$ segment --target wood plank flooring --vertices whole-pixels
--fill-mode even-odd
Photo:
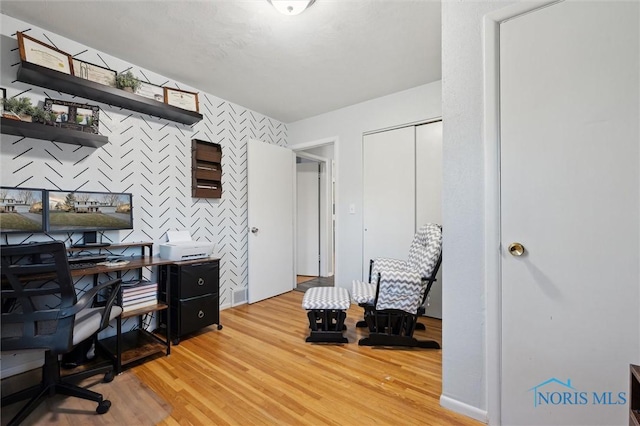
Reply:
[[[296,283],[298,284],[313,280],[314,279],[318,277],[314,276],[298,275],[297,275],[296,279]]]
[[[132,368],[137,377],[173,406],[171,414],[160,425],[325,425],[352,425],[367,424],[400,425],[482,425],[480,423],[442,408],[439,404],[441,389],[441,351],[420,349],[388,349],[357,346],[357,340],[367,333],[354,327],[363,312],[355,305],[348,311],[347,322],[349,343],[344,345],[308,344],[304,340],[308,333],[307,313],[301,308],[302,292],[293,291],[255,304],[228,309],[221,312],[222,331],[212,326],[172,347],[171,356],[158,358]],[[429,331],[416,331],[417,337],[441,340],[440,320],[424,319]]]

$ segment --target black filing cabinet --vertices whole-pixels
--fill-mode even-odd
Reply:
[[[169,327],[173,344],[178,344],[182,336],[197,331],[202,328],[214,324],[218,324],[218,330],[222,328],[219,317],[219,259],[214,259],[179,262],[162,267],[161,278],[162,288],[166,289],[168,282],[170,293],[170,324],[166,324],[166,314],[163,318],[164,325]]]

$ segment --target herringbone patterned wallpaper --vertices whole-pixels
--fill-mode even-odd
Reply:
[[[153,241],[157,244],[165,241],[167,230],[188,229],[196,240],[215,242],[216,255],[221,258],[221,283],[220,304],[224,307],[233,304],[232,293],[247,288],[247,141],[252,138],[283,146],[287,143],[287,130],[284,124],[206,93],[199,92],[200,110],[205,119],[192,126],[188,126],[30,85],[15,81],[19,60],[15,32],[20,31],[71,54],[76,58],[121,72],[130,68],[139,78],[154,84],[194,91],[198,90],[167,79],[23,22],[2,15],[1,86],[7,90],[7,96],[28,96],[35,104],[48,98],[100,105],[100,133],[109,138],[109,143],[98,149],[6,135],[1,136],[1,185],[53,189],[122,192],[132,192],[134,197],[134,230],[104,233],[103,240],[118,242]],[[223,189],[222,199],[196,199],[191,197],[191,142],[193,138],[219,143],[222,147]],[[78,240],[80,235],[66,234],[9,236],[10,243],[48,239]]]

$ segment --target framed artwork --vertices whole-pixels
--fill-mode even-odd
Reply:
[[[175,106],[183,109],[192,111],[199,112],[198,97],[197,93],[185,91],[164,87],[164,101],[166,104]]]
[[[160,102],[164,102],[164,89],[163,87],[144,82],[141,82],[140,86],[136,90],[134,93],[149,99],[153,99]]]
[[[21,60],[71,75],[73,67],[72,57],[68,54],[31,37],[23,34],[22,32],[17,32],[17,36]]]
[[[117,72],[109,69],[75,59],[73,59],[73,75],[94,82],[112,87],[116,87],[116,76]]]
[[[57,116],[53,123],[57,127],[66,128],[84,132],[98,134],[99,132],[99,106],[84,104],[59,100],[45,99],[44,109],[53,113]]]

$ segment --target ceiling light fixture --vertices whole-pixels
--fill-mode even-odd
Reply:
[[[266,0],[273,5],[276,10],[285,15],[297,15],[301,13],[305,10],[315,2],[315,0]]]

